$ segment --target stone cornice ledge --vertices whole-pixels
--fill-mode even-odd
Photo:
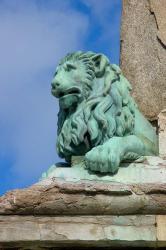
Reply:
[[[46,179],[28,188],[8,192],[8,193],[0,198],[0,215],[81,215],[115,215],[150,214],[158,214],[162,215],[166,214],[166,186],[164,181],[159,182],[159,174],[161,173],[163,178],[166,180],[166,169],[165,160],[160,161],[155,159],[155,165],[148,165],[146,162],[144,169],[144,176],[147,170],[148,178],[153,180],[152,183],[140,180],[143,165],[138,162],[134,168],[130,167],[122,169],[130,175],[130,170],[134,176],[134,170],[137,175],[134,183],[129,179],[125,179],[123,183],[118,181],[118,173],[115,180],[110,182],[106,181],[97,181],[81,180],[75,181],[69,180],[65,180],[58,178],[54,178]],[[154,182],[154,174],[156,177],[156,182]],[[152,157],[150,161],[152,162]]]

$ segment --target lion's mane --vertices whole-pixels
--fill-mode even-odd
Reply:
[[[130,94],[131,88],[130,84],[123,75],[120,69],[117,65],[111,65],[106,57],[107,62],[103,73],[105,77],[105,82],[103,90],[99,95],[95,95],[92,84],[94,77],[102,77],[100,76],[96,76],[94,63],[92,59],[95,53],[91,52],[75,52],[67,55],[60,63],[60,65],[68,61],[81,61],[86,67],[86,74],[84,82],[83,82],[85,90],[89,94],[91,89],[91,94],[87,95],[85,102],[80,109],[77,108],[74,113],[69,113],[68,110],[60,109],[58,116],[58,127],[57,150],[60,157],[70,160],[71,156],[79,154],[78,153],[77,147],[84,142],[86,137],[88,137],[89,143],[85,152],[96,146],[102,144],[110,138],[114,136],[122,136],[130,134],[133,134],[134,129],[135,103]]]

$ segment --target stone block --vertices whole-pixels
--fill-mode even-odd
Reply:
[[[161,157],[166,157],[166,109],[162,111],[161,111],[158,117],[159,133],[159,153]]]
[[[74,167],[66,169],[61,168],[54,172],[54,177],[46,179],[26,189],[11,191],[0,198],[0,215],[51,215],[49,216],[58,215],[112,215],[145,214],[166,214],[166,161],[158,157],[148,157],[145,163],[133,163],[126,167],[121,167],[119,173],[113,176],[100,177],[96,175],[88,173],[84,168]]]
[[[124,246],[129,247],[141,247],[145,246],[152,247],[156,247],[160,243],[164,244],[166,243],[165,239],[158,239],[157,243],[156,217],[154,215],[136,216],[128,215],[130,216],[62,216],[51,217],[45,216],[15,216],[0,216],[0,249],[4,249],[9,247],[23,249],[33,249],[35,250],[44,247],[50,248],[53,247],[106,247],[119,247]]]
[[[166,108],[166,17],[166,0],[123,0],[122,24],[121,29],[121,67],[124,74],[131,83],[133,87],[133,96],[136,100],[140,109],[148,119],[152,120],[156,120],[160,111]]]

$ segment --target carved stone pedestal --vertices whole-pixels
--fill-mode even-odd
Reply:
[[[94,247],[93,249],[98,248],[123,247],[149,247],[153,248],[166,247],[166,187],[165,183],[166,177],[166,160],[156,157],[148,157],[144,163],[133,163],[126,168],[122,166],[116,176],[103,177],[106,180],[94,180],[94,175],[86,174],[83,180],[78,180],[77,168],[70,169],[74,177],[73,179],[67,175],[62,178],[54,177],[46,179],[28,188],[9,192],[4,196],[0,198],[0,249],[12,248],[15,249],[50,249],[54,248],[67,249],[89,248]],[[122,180],[122,171],[125,177]],[[82,174],[86,171],[82,168]]]

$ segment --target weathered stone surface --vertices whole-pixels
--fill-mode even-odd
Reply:
[[[114,182],[126,184],[132,184],[137,183],[141,184],[150,183],[161,183],[165,184],[166,180],[166,159],[160,158],[161,157],[148,156],[145,161],[138,163],[139,162],[127,163],[123,163],[115,175],[95,173],[96,172],[90,172],[85,169],[84,157],[74,157],[79,159],[77,163],[77,159],[71,168],[61,167],[56,167],[55,165],[51,166],[49,170],[48,169],[48,177],[52,177],[64,179],[63,180],[76,182],[82,180],[101,181]],[[47,176],[44,176],[45,179]]]
[[[123,9],[121,33],[121,67],[125,76],[127,77],[132,84],[133,88],[133,95],[139,105],[142,112],[151,120],[157,119],[158,114],[166,107],[166,17],[166,0],[123,0]]]
[[[166,214],[166,187],[165,183],[166,177],[166,161],[154,156],[153,164],[148,165],[151,158],[148,158],[144,164],[144,169],[141,168],[142,164],[138,163],[132,168],[124,168],[130,177],[132,170],[132,177],[135,172],[135,179],[130,178],[119,181],[118,177],[109,182],[107,181],[103,181],[75,180],[55,178],[46,179],[28,188],[9,192],[0,198],[0,214],[3,215],[13,214],[32,215],[115,215],[138,214]],[[144,178],[142,180],[142,171],[144,176],[148,175],[148,179]],[[158,172],[161,172],[161,182],[158,176]],[[151,181],[146,181],[151,179]]]
[[[160,113],[158,117],[159,131],[159,153],[161,157],[166,157],[166,109],[161,112]]]
[[[11,191],[0,198],[0,249],[32,249],[34,250],[66,247],[68,249],[75,247],[119,247],[124,246],[129,247],[157,247],[166,246],[165,232],[166,210],[166,188],[164,175],[166,170],[166,160],[156,157],[148,157],[144,163],[135,163],[127,168],[121,168],[128,172],[128,180],[126,173],[124,181],[119,175],[114,176],[112,181],[86,180],[73,179],[69,178],[65,179],[61,178],[47,178],[28,188],[20,190]],[[74,166],[71,171],[78,168]],[[142,178],[144,175],[149,177]]]
[[[158,30],[157,32],[157,36],[160,41],[163,45],[164,46],[166,46],[166,15],[166,4],[165,0],[150,0],[150,2],[151,12],[154,13],[156,20]]]
[[[47,217],[25,216],[0,216],[0,249],[4,249],[6,247],[26,247],[26,249],[37,249],[40,247],[59,247],[82,246],[86,247],[91,246],[95,247],[128,246],[138,247],[145,246],[154,247],[162,243],[163,246],[166,242],[165,239],[157,239],[156,221],[156,217],[148,215],[142,216],[81,216]]]
[[[166,216],[161,215],[157,215],[159,216],[156,216],[156,220],[157,232],[157,239],[160,241],[164,242],[165,241],[166,243]]]

